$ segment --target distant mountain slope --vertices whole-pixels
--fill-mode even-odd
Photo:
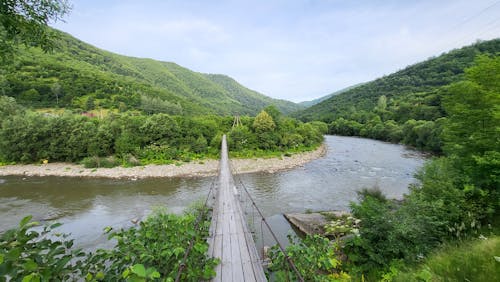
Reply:
[[[406,96],[418,96],[418,99],[413,97],[410,104],[404,105],[409,112],[423,106],[440,108],[439,96],[434,95],[434,91],[440,87],[461,80],[463,76],[464,69],[471,66],[477,55],[482,54],[497,55],[500,51],[500,39],[480,42],[460,49],[456,49],[442,55],[408,67],[400,71],[364,84],[332,97],[295,114],[303,120],[321,120],[329,122],[340,117],[352,116],[358,111],[373,111],[380,97],[385,95],[388,104],[393,100],[404,100]],[[406,110],[400,105],[394,105],[400,111]],[[415,118],[410,115],[406,118]]]
[[[364,83],[359,83],[354,85],[353,85],[334,92],[325,96],[310,101],[306,101],[300,102],[298,104],[305,107],[310,107],[328,99],[336,95],[338,95],[349,90],[359,86],[363,84]]]
[[[255,114],[264,107],[273,104],[284,113],[289,113],[302,107],[289,101],[273,99],[244,87],[229,77],[218,75],[211,75],[195,72],[174,63],[122,56],[96,48],[62,32],[58,32],[60,37],[58,47],[51,53],[45,53],[36,48],[20,49],[15,59],[8,65],[3,67],[6,71],[0,74],[0,94],[14,97],[22,104],[38,107],[66,107],[87,110],[98,108],[113,108],[123,110],[141,110],[147,112],[162,112],[187,115],[210,114],[230,115],[235,114]]]
[[[215,74],[204,74],[204,76],[224,89],[228,92],[231,98],[237,101],[243,105],[247,105],[249,111],[253,112],[258,111],[268,105],[272,104],[276,106],[281,112],[286,114],[297,110],[303,109],[304,107],[289,101],[283,100],[277,100],[263,95],[253,90],[251,90],[241,85],[234,79],[225,75]]]

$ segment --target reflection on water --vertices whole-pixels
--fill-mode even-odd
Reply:
[[[163,207],[172,212],[180,213],[186,207],[196,201],[204,200],[214,177],[198,178],[147,179],[134,181],[126,179],[97,179],[46,177],[2,177],[0,181],[0,232],[16,225],[22,217],[30,214],[38,221],[49,221],[56,220],[65,224],[59,229],[66,233],[72,233],[79,245],[88,248],[106,242],[101,230],[106,226],[121,227],[132,226],[131,220],[141,218],[151,212],[154,207]],[[414,181],[413,175],[416,169],[421,166],[424,160],[423,155],[402,146],[366,139],[349,137],[327,136],[328,154],[324,157],[292,170],[273,174],[265,173],[246,174],[234,177],[236,182],[242,181],[282,241],[286,241],[286,235],[291,228],[281,214],[288,212],[303,212],[307,210],[319,210],[348,209],[350,201],[356,201],[356,191],[364,187],[379,186],[389,197],[400,198],[407,190],[407,185]],[[257,218],[254,223],[255,237],[260,239],[263,233],[265,244],[271,244],[265,231],[260,231],[260,222]],[[251,217],[252,212],[248,203],[244,201],[243,206]]]

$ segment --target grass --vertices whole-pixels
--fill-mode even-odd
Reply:
[[[429,256],[423,264],[416,268],[405,271],[401,271],[392,281],[476,281],[480,282],[495,281],[500,281],[500,236],[494,235],[485,239],[477,239],[461,242],[459,245],[450,243],[444,246]]]

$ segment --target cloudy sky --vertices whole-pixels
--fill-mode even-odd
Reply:
[[[279,0],[230,1],[186,0],[70,0],[74,10],[62,21],[53,26],[97,47],[121,54],[174,62],[197,72],[227,74],[246,86],[269,96],[297,102],[317,98],[357,83],[369,81],[444,52],[472,43],[479,39],[485,40],[500,37],[500,1],[492,0],[421,1],[397,0],[393,1]]]

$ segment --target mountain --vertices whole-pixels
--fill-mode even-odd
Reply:
[[[439,95],[436,91],[441,87],[463,79],[464,70],[472,65],[476,57],[482,54],[492,56],[500,54],[500,39],[486,41],[478,42],[472,45],[450,51],[439,56],[407,67],[390,75],[382,77],[341,93],[299,112],[294,115],[303,120],[319,120],[330,122],[342,117],[360,122],[366,121],[366,115],[359,114],[364,112],[373,113],[380,102],[393,114],[384,119],[393,119],[400,124],[410,119],[421,120],[433,120],[443,115]]]
[[[46,53],[37,48],[28,48],[20,47],[17,51],[16,57],[0,69],[0,94],[15,97],[19,103],[35,107],[62,107],[86,110],[101,108],[125,110],[139,110],[150,113],[161,112],[186,115],[211,114],[227,115],[242,114],[254,115],[265,106],[274,105],[285,114],[301,109],[301,106],[288,101],[273,99],[243,86],[228,76],[198,73],[171,62],[163,62],[150,59],[127,57],[99,49],[83,42],[65,33],[58,31],[57,46],[53,52]]]
[[[334,92],[325,96],[309,101],[307,101],[299,102],[298,104],[305,107],[310,107],[328,99],[334,96],[342,93],[359,86],[363,84],[364,83],[360,83],[353,85]]]
[[[263,95],[258,92],[249,89],[242,86],[235,80],[228,76],[219,74],[204,74],[204,76],[214,83],[220,86],[228,93],[231,98],[250,108],[246,108],[252,112],[260,111],[263,108],[269,105],[274,105],[283,113],[287,114],[294,110],[298,110],[304,108],[304,107],[289,101],[271,98]],[[242,113],[245,109],[241,109]]]

